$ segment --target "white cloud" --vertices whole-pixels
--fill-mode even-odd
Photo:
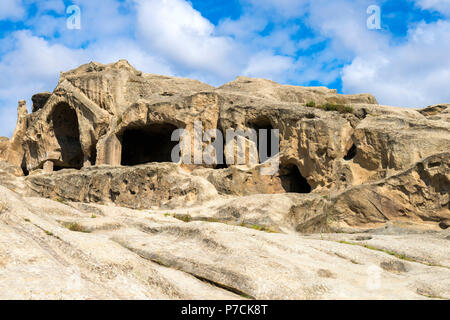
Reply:
[[[336,58],[346,59],[352,57],[356,54],[378,50],[384,46],[389,40],[388,35],[382,32],[367,29],[366,23],[368,16],[366,12],[368,6],[373,1],[367,0],[358,0],[354,1],[342,0],[336,0],[331,2],[326,0],[316,0],[311,3],[310,12],[308,19],[308,24],[314,29],[320,32],[321,36],[329,38],[332,43],[328,50],[332,50],[333,54]]]
[[[237,71],[235,58],[239,53],[231,38],[214,35],[215,27],[188,3],[183,0],[137,0],[137,13],[138,17],[137,25],[140,42],[146,47],[149,52],[153,52],[163,56],[181,72],[211,72],[220,78],[226,78],[232,76]]]
[[[416,5],[423,9],[428,10],[432,10],[440,12],[447,15],[450,15],[450,0],[416,0]]]
[[[126,59],[137,69],[145,72],[157,74],[174,75],[175,73],[163,58],[149,54],[139,44],[132,40],[125,38],[119,38],[112,41],[99,42],[89,47],[86,51],[86,56],[90,58],[94,61],[98,61],[102,63],[108,63],[115,62],[121,59]]]
[[[216,29],[217,33],[222,35],[231,36],[236,39],[244,40],[250,40],[255,37],[256,33],[264,30],[268,23],[267,19],[260,16],[256,16],[248,14],[245,14],[237,20],[233,20],[229,18],[222,20],[219,24]]]
[[[243,75],[251,77],[268,78],[275,81],[284,82],[288,79],[291,72],[295,67],[295,62],[292,58],[284,56],[279,56],[275,55],[270,52],[260,52],[251,58],[247,67],[244,71]]]
[[[25,11],[22,5],[22,1],[20,0],[1,0],[0,3],[0,20],[17,20],[21,18],[25,15]]]
[[[369,92],[374,94],[378,99],[380,103],[403,106],[416,107],[424,107],[431,104],[450,102],[450,91],[448,87],[450,76],[450,60],[448,56],[450,49],[450,21],[439,21],[431,24],[421,23],[409,30],[408,41],[401,45],[390,47],[386,49],[357,56],[350,65],[343,68],[342,77],[345,92]]]
[[[84,62],[86,57],[82,49],[73,50],[59,44],[51,45],[43,39],[34,36],[28,31],[18,31],[9,36],[4,42],[9,42],[12,49],[1,58],[0,63],[0,82],[2,85],[0,88],[0,97],[2,108],[1,126],[2,134],[10,135],[15,125],[15,119],[17,104],[18,100],[27,99],[30,106],[30,97],[36,93],[42,91],[51,91],[56,86],[60,72],[68,70],[73,68]]]

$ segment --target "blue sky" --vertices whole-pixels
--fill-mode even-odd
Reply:
[[[52,91],[57,84],[59,73],[92,61],[108,63],[124,58],[143,72],[194,78],[217,86],[232,80],[239,75],[267,78],[285,84],[312,86],[322,85],[337,89],[340,93],[373,93],[381,104],[411,107],[421,107],[450,101],[450,0],[177,0],[0,0],[0,135],[10,136],[15,125],[17,100],[26,99],[31,109],[31,94],[43,91]],[[67,8],[71,5],[79,5],[81,12],[81,30],[67,29]],[[377,5],[381,10],[381,30],[372,30],[367,27],[367,7]]]

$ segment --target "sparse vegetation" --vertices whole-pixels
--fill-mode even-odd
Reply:
[[[184,222],[188,223],[192,221],[192,217],[188,214],[177,214],[173,215],[173,217]]]
[[[245,223],[247,222],[243,221],[237,226],[248,228],[259,231],[271,233],[278,233],[280,232],[276,230],[266,226],[255,224],[249,223]],[[194,219],[188,214],[175,214],[171,215],[167,213],[166,212],[165,217],[170,216],[186,223],[194,221]],[[206,218],[199,218],[196,220],[201,221],[213,223],[224,223],[224,224],[236,226],[234,223],[225,221],[213,217],[210,217]]]
[[[332,104],[328,103],[323,105],[320,107],[327,111],[336,111],[340,113],[351,113],[353,112],[353,108],[349,106],[337,104]]]
[[[25,223],[26,222],[30,222],[30,219],[24,218]]]
[[[312,108],[322,109],[326,111],[336,111],[340,113],[353,113],[353,107],[345,105],[340,104],[326,103],[321,105],[317,105],[315,102],[311,101],[311,102],[306,103],[306,106]]]
[[[85,229],[84,227],[77,223],[68,223],[63,225],[71,231],[77,232],[90,233],[90,231]]]
[[[66,204],[66,200],[60,197],[58,197],[54,200],[56,201],[63,204]]]
[[[427,298],[432,299],[448,300],[447,298],[440,296],[439,296],[432,294],[420,289],[417,289],[416,293]]]
[[[92,214],[91,217],[93,219],[97,218],[98,217],[94,214]]]
[[[311,101],[307,103],[306,106],[311,108],[315,108],[316,107],[316,103],[313,101]]]
[[[164,267],[169,268],[171,267],[171,265],[167,263],[162,260],[159,254],[158,254],[157,258],[153,259],[151,259],[153,262],[159,265]]]
[[[383,252],[387,254],[391,255],[399,259],[411,262],[419,262],[409,257],[402,254],[397,253],[386,249],[381,249],[370,245],[364,244],[356,243],[345,241],[337,241],[340,243],[350,245],[362,246],[363,247],[372,250]]]
[[[241,227],[249,228],[254,230],[271,233],[279,233],[279,232],[269,227],[261,225],[246,223],[244,222],[246,221],[242,221],[240,224]]]
[[[44,230],[45,234],[49,236],[53,236],[55,235],[51,232],[50,231]]]
[[[211,217],[209,217],[204,220],[204,221],[212,223],[226,223],[224,222],[219,219]]]
[[[123,120],[122,116],[119,116],[117,120],[117,125],[120,125],[121,124]]]

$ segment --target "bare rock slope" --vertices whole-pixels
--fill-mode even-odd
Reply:
[[[450,219],[450,104],[431,106],[421,110],[382,106],[370,94],[340,95],[335,90],[281,85],[268,80],[241,77],[218,88],[197,81],[142,73],[125,61],[107,65],[91,63],[62,74],[55,91],[33,95],[33,112],[29,114],[23,101],[19,102],[17,127],[11,139],[0,138],[0,298],[55,298],[246,299],[450,298],[450,252],[448,248]],[[177,129],[193,130],[195,121],[202,121],[202,130],[217,129],[279,129],[279,152],[265,163],[252,163],[247,156],[245,163],[187,165],[171,162],[172,132]],[[261,173],[276,161],[280,169],[269,176]],[[225,155],[236,152],[228,141],[224,146]],[[247,138],[249,150],[261,143]]]

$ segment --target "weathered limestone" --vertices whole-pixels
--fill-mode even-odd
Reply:
[[[52,161],[48,161],[44,163],[43,168],[44,172],[48,173],[52,173],[54,169],[54,163]]]
[[[26,198],[0,185],[0,299],[271,299],[450,299],[450,262],[448,252],[448,233],[414,232],[410,233],[392,228],[361,234],[329,234],[309,235],[274,233],[253,226],[229,225],[212,220],[194,221],[175,217],[167,210],[140,211],[111,206],[67,202],[63,203],[41,198]],[[247,199],[250,210],[258,199]],[[280,195],[288,198],[294,195]]]
[[[6,154],[8,150],[10,142],[8,138],[6,137],[0,137],[0,158],[1,160],[5,160],[6,158]]]
[[[368,183],[353,187],[345,191],[334,199],[332,205],[333,213],[337,215],[337,220],[341,225],[371,227],[379,226],[388,221],[400,221],[413,223],[430,222],[435,221],[443,227],[449,219],[450,209],[450,155],[448,152],[431,156],[417,163],[411,168],[398,174],[390,176],[377,182]]]
[[[448,246],[450,235],[450,104],[441,104],[418,110],[379,106],[372,95],[338,95],[335,90],[280,85],[269,80],[241,77],[218,88],[193,80],[145,74],[123,61],[107,65],[91,63],[62,74],[55,92],[33,95],[33,112],[28,114],[24,101],[19,102],[17,127],[11,139],[0,138],[0,299],[390,299],[450,299],[450,264]],[[236,156],[240,152],[247,157],[243,164],[204,164],[191,165],[170,162],[170,153],[176,143],[170,140],[175,129],[193,130],[196,121],[202,121],[204,131],[211,129],[279,129],[280,151],[265,163],[254,163],[246,156],[262,142],[252,142],[240,151],[230,142],[224,146],[224,154]],[[275,164],[279,170],[268,175],[261,173]]]
[[[71,201],[105,203],[109,203],[132,208],[141,209],[153,207],[164,207],[171,208],[197,205],[215,198],[218,194],[214,187],[206,180],[190,175],[171,162],[166,164],[152,164],[135,167],[112,167],[106,166],[86,168],[81,171],[71,170],[65,170],[48,175],[35,175],[28,177],[26,181],[30,188],[31,195],[55,199],[66,199]]]
[[[39,93],[32,96],[32,100],[33,104],[32,108],[32,112],[35,112],[43,108],[47,102],[50,97],[51,97],[52,93],[48,92],[43,92],[45,93]]]
[[[281,85],[269,80],[240,77],[218,88],[193,80],[147,74],[137,71],[125,60],[108,65],[91,63],[62,74],[53,94],[44,93],[34,96],[34,112],[28,115],[22,102],[19,106],[18,125],[4,156],[11,164],[22,167],[24,174],[32,173],[25,181],[30,194],[86,202],[108,203],[140,209],[162,206],[168,208],[193,207],[214,199],[270,194],[296,193],[302,195],[284,215],[297,217],[288,224],[274,224],[276,228],[290,227],[299,231],[322,229],[367,228],[392,220],[408,220],[432,224],[437,228],[444,226],[450,218],[448,191],[448,159],[445,154],[450,148],[450,105],[442,104],[419,110],[380,106],[370,94],[340,95],[334,90]],[[248,160],[242,165],[198,165],[170,164],[170,152],[176,143],[171,141],[171,133],[178,128],[192,132],[196,121],[202,121],[204,131],[217,128],[224,133],[228,129],[279,129],[280,151],[271,161],[279,160],[279,170],[271,175],[263,175],[260,170],[268,164],[255,164]],[[238,151],[229,143],[223,147],[225,155],[237,155]],[[306,206],[308,196],[324,199]],[[439,184],[429,177],[439,168]],[[257,149],[258,145],[248,144],[244,152],[248,155],[250,148]],[[314,214],[308,217],[305,208],[313,208]],[[434,169],[427,167],[429,159],[433,159]],[[336,104],[346,105],[337,109]]]
[[[21,100],[18,104],[18,117],[16,127],[9,144],[5,157],[8,162],[13,165],[18,166],[23,166],[25,160],[24,155],[25,151],[24,142],[24,137],[26,133],[27,129],[27,118],[28,112],[25,100]]]

